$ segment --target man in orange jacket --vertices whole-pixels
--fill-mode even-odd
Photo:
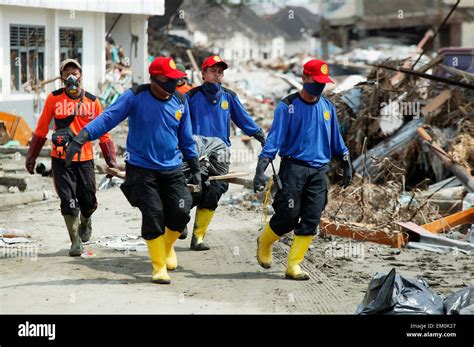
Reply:
[[[187,92],[193,88],[193,86],[188,84],[188,80],[186,76],[185,77],[178,79],[177,87],[176,90],[182,94],[184,95]],[[176,66],[177,70],[182,71],[180,72],[186,73],[186,70],[184,65],[180,63],[176,63]]]
[[[102,113],[102,107],[97,97],[81,88],[82,74],[82,67],[75,59],[67,59],[60,64],[60,75],[65,87],[52,92],[47,98],[41,115],[31,141],[26,161],[26,168],[30,174],[34,174],[36,160],[46,140],[51,120],[54,119],[54,132],[52,136],[52,169],[55,188],[61,202],[61,212],[64,218],[72,244],[69,252],[69,256],[81,256],[83,249],[82,242],[86,242],[90,239],[92,230],[91,223],[91,216],[97,208],[96,189],[92,143],[88,142],[82,148],[82,152],[75,156],[71,165],[66,167],[65,160],[65,151],[68,145],[83,127]],[[100,139],[100,146],[108,167],[117,167],[115,147],[110,135],[106,133]]]

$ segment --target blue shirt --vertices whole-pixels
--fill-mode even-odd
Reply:
[[[274,115],[272,126],[263,149],[259,157],[274,159],[277,153],[282,157],[290,157],[307,163],[313,167],[318,168],[324,165],[330,161],[332,157],[344,154],[349,152],[344,142],[340,133],[335,107],[330,101],[321,96],[318,102],[314,103],[307,103],[300,97],[299,92],[288,96],[277,104]]]
[[[88,124],[85,128],[89,133],[92,141],[116,126],[122,121],[128,117],[128,125],[129,129],[127,139],[125,159],[130,164],[143,168],[160,171],[176,169],[182,165],[182,155],[186,160],[198,157],[195,143],[192,137],[192,128],[186,99],[182,96],[182,102],[174,93],[171,99],[161,100],[155,97],[151,92],[149,83],[128,90],[113,104],[97,118]]]
[[[217,137],[224,141],[227,146],[231,147],[230,136],[230,119],[247,135],[251,136],[257,132],[260,128],[247,112],[234,92],[226,88],[221,87],[223,91],[216,104],[210,103],[201,90],[200,92],[200,87],[196,87],[185,94],[188,100],[191,118],[193,134],[209,137]]]

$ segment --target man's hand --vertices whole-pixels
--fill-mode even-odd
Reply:
[[[265,145],[266,139],[264,133],[262,129],[259,129],[256,133],[252,135],[256,140],[260,142],[262,147]]]
[[[66,150],[66,166],[70,166],[71,163],[75,155],[79,153],[79,160],[80,158],[80,154],[82,150],[82,146],[87,142],[89,141],[89,134],[86,129],[82,129],[79,133],[68,146]]]
[[[258,192],[263,190],[265,186],[266,182],[265,174],[264,173],[266,169],[270,163],[270,158],[262,158],[260,157],[258,161],[255,176],[253,182],[253,184],[254,192]]]
[[[343,170],[343,176],[341,181],[340,184],[343,188],[346,188],[350,183],[352,179],[352,170],[349,153],[345,153],[342,157],[340,161],[341,161],[341,166]]]
[[[191,175],[192,175],[191,182],[196,185],[201,185],[201,181],[202,181],[200,166],[198,158],[193,158],[186,161],[190,169]]]

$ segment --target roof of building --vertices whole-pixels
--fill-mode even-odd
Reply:
[[[260,17],[252,10],[246,6],[236,6],[230,7],[188,0],[184,0],[181,8],[184,15],[182,19],[190,31],[200,31],[205,33],[211,38],[220,38],[233,35],[235,33],[241,33],[249,37],[260,39],[279,36],[284,34],[269,21]],[[173,22],[176,24],[178,19]]]
[[[319,17],[303,7],[297,6],[286,6],[271,17],[271,21],[275,27],[278,27],[280,31],[284,32],[287,38],[296,40],[302,38],[303,34],[307,33],[311,35],[319,31]]]

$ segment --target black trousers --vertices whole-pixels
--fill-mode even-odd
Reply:
[[[277,235],[281,236],[294,230],[295,235],[304,236],[311,235],[315,235],[320,221],[321,215],[327,203],[328,183],[327,173],[329,169],[327,165],[317,169],[309,166],[307,164],[290,159],[283,159],[280,166],[279,175],[282,182],[283,188],[277,192],[272,205],[275,211],[270,221],[270,226]]]
[[[189,213],[191,208],[192,200],[190,193],[187,189],[185,177],[181,168],[167,171],[158,171],[146,169],[131,165],[126,163],[126,180],[121,186],[122,191],[132,206],[139,208],[142,214],[142,237],[146,240],[151,240],[163,235],[166,227],[174,231],[183,231],[190,219]]]
[[[73,215],[78,216],[80,210],[84,217],[89,218],[97,208],[96,189],[94,166],[93,160],[81,162],[72,162],[69,167],[65,167],[65,160],[52,157],[52,169],[55,188],[61,202],[61,211],[62,215]]]
[[[215,211],[217,209],[218,203],[223,194],[227,191],[229,187],[229,183],[224,181],[209,181],[208,185],[203,182],[201,185],[201,192],[199,193],[193,194],[193,207],[196,206],[199,208],[203,208]]]

